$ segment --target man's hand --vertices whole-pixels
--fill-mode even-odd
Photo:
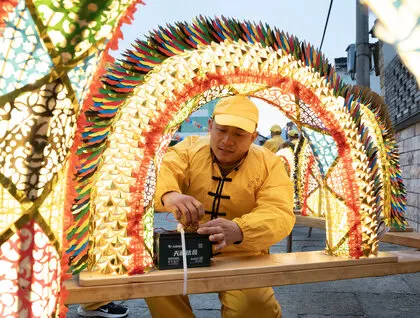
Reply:
[[[198,226],[198,222],[204,215],[204,207],[201,202],[197,200],[191,196],[185,195],[175,192],[168,192],[162,196],[162,201],[165,207],[174,214],[175,218],[179,221],[185,226],[192,225],[196,227]]]
[[[220,250],[225,247],[236,242],[239,242],[243,240],[243,234],[240,228],[235,222],[221,218],[218,218],[201,225],[200,226],[197,232],[199,234],[210,234],[209,239],[212,242],[216,243],[215,248],[216,251]]]

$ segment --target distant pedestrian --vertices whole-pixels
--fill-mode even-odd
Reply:
[[[264,147],[268,148],[271,152],[276,153],[284,142],[284,140],[281,136],[282,130],[280,126],[276,124],[270,128],[271,138],[266,141],[263,145]]]
[[[299,138],[299,132],[297,130],[293,129],[288,132],[288,141],[293,145],[293,150],[295,150],[294,148],[295,148],[298,142]]]

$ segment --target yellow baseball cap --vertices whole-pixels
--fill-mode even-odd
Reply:
[[[288,133],[289,136],[292,137],[298,136],[298,134],[299,134],[297,130],[290,130]]]
[[[280,126],[276,124],[274,124],[270,129],[271,132],[281,132],[282,130]]]
[[[213,118],[216,123],[220,125],[237,127],[251,133],[255,132],[258,123],[259,115],[258,108],[247,96],[238,95],[220,99],[220,100],[216,105],[213,114]]]

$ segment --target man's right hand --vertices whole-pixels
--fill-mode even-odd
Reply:
[[[176,192],[168,192],[162,196],[162,201],[165,207],[174,214],[175,218],[179,221],[185,226],[193,225],[194,226],[198,226],[198,222],[204,215],[204,207],[201,202],[197,200],[193,197],[188,195],[181,194]]]

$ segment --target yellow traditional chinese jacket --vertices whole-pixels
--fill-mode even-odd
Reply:
[[[266,141],[263,146],[270,150],[271,152],[275,153],[279,150],[280,144],[281,146],[284,142],[284,140],[280,135],[276,135]]]
[[[242,163],[226,176],[222,177],[220,170],[211,153],[209,141],[209,136],[204,137],[192,136],[168,149],[163,161],[158,178],[155,199],[156,211],[166,211],[162,205],[161,198],[165,193],[174,191],[195,197],[204,205],[206,213],[201,222],[206,222],[213,218],[220,217],[235,221],[243,232],[243,239],[241,243],[228,246],[222,250],[222,254],[233,252],[237,255],[246,254],[266,254],[270,246],[278,242],[288,236],[294,226],[295,218],[293,211],[293,188],[292,183],[287,175],[282,160],[262,147],[252,144],[248,153]]]

